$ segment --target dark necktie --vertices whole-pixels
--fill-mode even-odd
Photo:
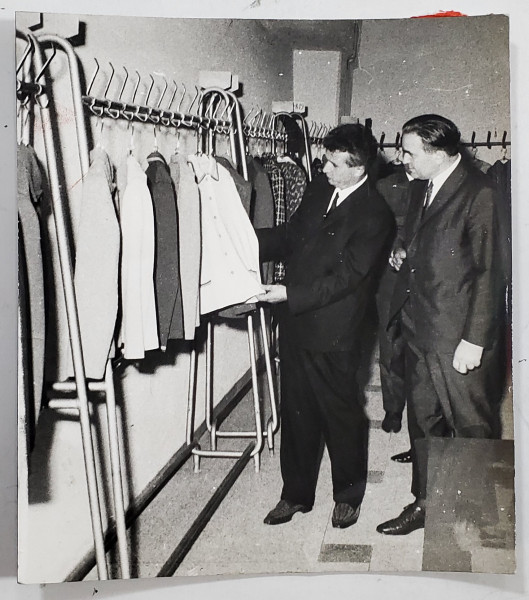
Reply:
[[[421,220],[423,219],[426,211],[430,203],[431,198],[433,189],[433,185],[432,181],[430,181],[427,187],[426,193],[422,209],[421,216]]]
[[[328,209],[326,215],[330,214],[336,207],[339,194],[338,190],[335,190],[335,191]]]

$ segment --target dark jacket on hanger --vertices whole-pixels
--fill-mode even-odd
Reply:
[[[367,181],[344,200],[340,205],[326,216],[326,211],[334,189],[328,182],[324,175],[309,184],[301,204],[289,223],[277,228],[257,231],[262,260],[286,256],[286,283],[288,302],[282,305],[282,334],[288,337],[297,346],[320,352],[350,349],[358,343],[357,332],[363,318],[367,303],[374,293],[375,279],[389,242],[393,224],[391,212],[372,184]]]
[[[249,180],[253,183],[253,195],[252,202],[253,210],[251,216],[251,220],[254,228],[266,228],[274,226],[274,201],[270,181],[265,168],[256,160],[252,157],[248,157],[247,164]],[[262,262],[262,282],[268,284],[273,282],[274,266],[273,261]]]
[[[510,285],[512,270],[512,261],[511,238],[512,233],[511,218],[511,160],[504,162],[498,159],[487,172],[487,174],[495,184],[498,191],[498,209],[500,252],[506,285]]]
[[[184,338],[182,299],[179,265],[178,218],[174,186],[168,166],[163,156],[158,152],[153,152],[147,158],[149,165],[146,171],[148,185],[153,201],[155,221],[155,293],[158,319],[158,328],[159,340],[161,349],[165,350],[169,339],[180,339]]]
[[[236,170],[230,160],[226,157],[216,157],[217,162],[223,166],[228,171],[232,178],[242,203],[247,215],[250,217],[252,210],[252,205],[253,187],[251,182],[244,179]]]

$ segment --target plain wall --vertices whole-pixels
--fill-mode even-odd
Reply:
[[[338,123],[338,114],[340,87],[341,53],[336,51],[321,51],[297,49],[294,52],[294,101],[308,104],[307,120],[334,126]]]
[[[368,20],[363,22],[357,67],[353,76],[351,114],[361,119],[372,118],[374,132],[379,139],[382,132],[386,133],[386,142],[392,142],[406,120],[423,113],[437,113],[452,119],[459,127],[466,142],[471,140],[472,132],[476,131],[476,141],[486,141],[488,129],[493,132],[492,141],[501,141],[504,129],[510,137],[508,18],[499,14],[472,18],[437,18],[394,20]],[[500,150],[479,149],[479,158],[492,164],[500,155]]]

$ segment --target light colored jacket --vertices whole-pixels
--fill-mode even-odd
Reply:
[[[202,254],[200,288],[200,299],[201,315],[232,305],[249,302],[256,302],[256,295],[262,293],[260,275],[259,248],[256,235],[239,197],[233,180],[226,169],[215,161],[213,157],[192,155],[188,158],[193,167],[197,179],[201,200]]]
[[[122,233],[122,257],[121,274],[122,308],[123,312],[121,333],[124,358],[129,359],[142,359],[145,351],[159,348],[153,274],[154,270],[155,238],[153,204],[147,185],[146,175],[134,157],[130,155],[127,159],[127,184],[121,200],[120,213]]]

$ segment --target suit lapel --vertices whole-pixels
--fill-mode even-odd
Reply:
[[[421,218],[422,206],[427,185],[427,181],[424,181],[424,186],[420,188],[417,185],[417,192],[412,199],[410,206],[410,213],[413,206],[414,214],[412,218],[411,239],[411,243],[421,229],[429,220],[443,209],[459,188],[467,173],[465,167],[460,163],[458,166],[441,187],[434,199]],[[422,192],[418,191],[422,188]]]
[[[434,198],[431,204],[427,209],[421,222],[421,226],[442,209],[453,195],[459,188],[466,175],[466,170],[462,164],[460,163],[442,186]]]
[[[368,196],[369,188],[369,181],[367,181],[350,194],[332,211],[328,215],[324,215],[322,223],[322,227],[325,228],[337,222],[343,220],[345,216],[349,214],[351,207],[351,203],[355,203],[355,204]],[[332,191],[331,194],[327,197],[324,212],[327,208],[333,193]]]

